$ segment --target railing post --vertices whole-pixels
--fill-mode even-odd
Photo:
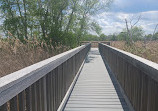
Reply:
[[[59,101],[59,106],[62,100],[62,65],[61,65],[57,67],[58,71],[58,89],[59,99],[58,97]]]
[[[18,96],[18,101],[19,105],[18,103],[19,111],[25,111],[25,103],[26,105],[25,101],[26,103],[25,98],[26,98],[25,95],[25,91],[21,92]]]
[[[62,63],[61,68],[62,72],[61,77],[62,78],[61,89],[62,98],[64,98],[65,93],[63,92],[65,92],[64,89],[64,71],[63,73],[64,69],[64,63]]]
[[[37,105],[38,111],[42,111],[42,89],[41,91],[42,87],[42,80],[41,79],[37,81],[37,95],[38,93],[37,98]]]
[[[8,106],[6,102],[5,104],[4,104],[0,107],[0,111],[8,111],[8,107],[7,109]]]
[[[47,111],[51,111],[51,103],[50,105],[51,101],[50,99],[51,99],[50,93],[51,93],[50,89],[51,91],[50,86],[50,74],[49,72],[46,76],[46,90],[47,94],[46,92],[47,100]]]
[[[53,70],[52,73],[52,77],[53,75],[52,80],[53,80],[52,82],[52,86],[53,100],[53,109],[51,110],[56,111],[56,70]]]
[[[26,92],[26,111],[33,111],[32,108],[32,90],[31,92],[32,88],[31,87],[33,86],[31,86],[27,88],[25,92]]]
[[[36,91],[37,87],[36,89],[36,83],[34,83],[31,88],[33,89],[31,89],[32,93],[32,111],[37,111],[37,89]]]
[[[10,100],[10,111],[18,111],[17,105],[18,107],[17,102],[17,96],[16,96]]]
[[[89,45],[85,46],[81,46],[59,55],[55,57],[50,58],[41,62],[25,68],[21,70],[14,73],[16,77],[10,75],[1,82],[3,86],[0,89],[3,93],[0,93],[0,111],[51,111],[55,111],[57,110],[65,95],[75,76],[78,71],[80,66],[84,59],[89,48]],[[8,83],[8,84],[2,82],[6,79]],[[11,93],[10,90],[15,90]],[[4,105],[2,104],[5,103]]]
[[[157,106],[158,100],[158,96],[157,98],[158,90],[158,78],[157,73],[158,75],[158,68],[157,70],[158,65],[157,64],[137,56],[121,50],[111,47],[107,45],[99,44],[99,50],[102,56],[108,64],[109,65],[111,70],[117,79],[122,88],[123,88],[124,92],[130,101],[133,107],[136,111],[157,111],[158,109],[158,104]]]

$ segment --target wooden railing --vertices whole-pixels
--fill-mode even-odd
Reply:
[[[78,71],[88,52],[90,48],[90,44],[88,44],[76,48],[66,52],[45,60],[28,67],[8,75],[1,78],[0,79],[0,111],[56,111],[58,108],[68,89],[75,76]]]
[[[103,43],[109,45],[112,43],[109,41],[83,41],[82,40],[81,45],[84,45],[88,43],[91,43],[91,47],[96,48],[98,48],[98,43]]]
[[[103,58],[107,63],[115,76],[119,82],[126,95],[131,103],[133,107],[136,111],[158,111],[158,64],[152,62],[132,54],[115,48],[109,46],[104,44],[99,44],[99,50]]]

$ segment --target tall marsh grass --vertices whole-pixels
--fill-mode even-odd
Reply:
[[[65,51],[69,49],[68,47],[63,47],[65,46],[60,45],[54,49],[54,47],[50,45],[48,45],[44,42],[40,41],[36,39],[32,40],[24,40],[22,43],[19,39],[11,38],[13,39],[7,38],[0,38],[0,77],[4,76],[8,74],[16,71],[33,64],[45,59],[46,59],[60,53]]]
[[[130,45],[126,45],[124,41],[115,41],[111,42],[111,44],[112,46],[123,50],[134,54],[140,56],[144,58],[152,61],[158,63],[158,41],[145,41],[147,42],[142,41],[138,41],[134,43],[135,44],[128,46]]]

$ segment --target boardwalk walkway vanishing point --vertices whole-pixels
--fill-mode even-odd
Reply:
[[[113,78],[110,78],[110,76],[99,53],[98,48],[92,48],[87,58],[86,59],[85,63],[81,72],[76,83],[68,100],[66,106],[64,110],[67,111],[129,111],[128,107],[115,81],[112,81]]]
[[[158,95],[158,64],[135,55],[118,49],[105,44],[99,43],[97,48],[91,48],[91,44],[89,43],[68,51],[32,65],[8,75],[0,78],[0,111],[158,111]]]

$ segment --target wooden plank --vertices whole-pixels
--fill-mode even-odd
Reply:
[[[25,92],[26,92],[26,111],[32,111],[32,90],[31,92],[32,88],[31,87],[33,86],[31,86],[27,88]]]
[[[114,108],[123,109],[122,105],[120,104],[113,104],[115,103],[107,104],[102,104],[104,103],[96,104],[89,104],[91,103],[85,104],[81,104],[83,103],[77,104],[79,103],[75,104],[68,103],[66,107],[67,108]],[[128,106],[123,106],[126,107]]]
[[[85,61],[83,61],[82,66],[81,64],[80,68],[75,77],[69,88],[64,97],[61,104],[60,105],[57,111],[63,111],[64,108],[66,104],[68,99],[69,99],[69,96],[71,93],[77,80],[79,76],[80,72],[81,71]]]
[[[5,105],[4,103],[1,107],[0,105],[0,111],[8,111],[7,105],[8,106],[6,102]]]
[[[43,105],[42,109],[43,107],[42,111],[47,111],[47,91],[46,87],[47,89],[46,82],[46,76],[42,78],[42,105]]]
[[[37,87],[35,82],[31,87],[32,89],[31,88],[32,94],[31,93],[32,97],[32,105],[31,108],[32,106],[32,111],[37,111],[37,89],[36,91]]]
[[[89,54],[83,68],[77,81],[72,92],[68,101],[65,108],[65,111],[94,111],[107,111],[128,111],[128,107],[122,95],[119,91],[119,89],[120,88],[113,86],[117,84],[116,82],[112,82],[112,81],[105,66],[101,57],[97,49],[92,48],[92,49]]]
[[[66,108],[65,111],[128,111],[128,109],[124,109],[112,108]]]
[[[122,104],[126,105],[125,101],[124,103],[120,103],[120,101],[92,101],[88,100],[90,101],[68,101],[68,104],[78,104],[82,105],[83,104],[96,105],[121,105],[122,107]]]
[[[18,111],[17,96],[16,96],[10,100],[10,111]]]
[[[19,111],[25,111],[25,106],[26,108],[25,104],[26,105],[25,101],[26,103],[25,98],[26,98],[25,95],[25,91],[21,92],[18,96],[18,103]]]
[[[120,103],[125,102],[124,98],[120,99],[122,98],[118,99],[119,98],[113,99],[101,99],[89,98],[90,99],[84,98],[70,98],[68,102],[71,101],[77,101],[78,102],[83,101],[87,102],[85,101],[89,101],[94,102],[92,101],[97,102],[122,102]]]

